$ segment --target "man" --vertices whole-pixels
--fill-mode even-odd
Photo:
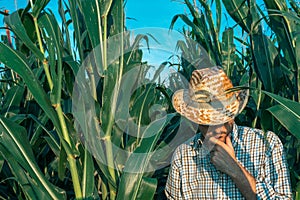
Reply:
[[[195,135],[189,143],[180,145],[175,151],[173,157],[167,182],[165,192],[168,199],[291,199],[292,197],[289,174],[285,156],[283,146],[278,137],[272,132],[265,132],[253,128],[238,126],[234,123],[234,117],[242,111],[247,102],[248,90],[242,90],[238,92],[225,92],[234,86],[220,67],[213,67],[193,71],[190,83],[190,88],[187,90],[180,90],[175,92],[173,98],[173,105],[176,111],[190,120],[198,124],[201,133]]]

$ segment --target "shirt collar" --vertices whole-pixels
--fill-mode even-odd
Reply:
[[[202,142],[203,144],[204,137],[201,132],[198,132],[193,138],[190,143],[190,146],[195,150],[197,150],[202,147]]]
[[[231,141],[234,148],[237,144],[238,142],[238,133],[239,135],[238,129],[238,127],[235,122],[233,125],[233,128],[231,134]]]

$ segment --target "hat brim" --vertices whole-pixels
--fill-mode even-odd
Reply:
[[[172,103],[175,110],[180,114],[190,120],[198,124],[207,125],[217,125],[225,123],[234,119],[244,108],[247,102],[249,91],[245,90],[237,91],[239,92],[234,92],[234,99],[229,102],[221,102],[223,101],[203,103],[196,102],[189,98],[189,90],[182,89],[175,92],[172,99]]]

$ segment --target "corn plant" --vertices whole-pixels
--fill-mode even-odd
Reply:
[[[246,81],[252,90],[248,105],[244,111],[237,119],[238,123],[254,127],[272,130],[279,135],[286,148],[288,160],[290,168],[293,190],[296,198],[299,198],[299,186],[300,182],[299,175],[299,130],[300,126],[299,122],[300,116],[299,91],[299,47],[299,33],[300,29],[299,4],[292,0],[288,2],[275,0],[268,0],[264,1],[258,6],[255,1],[234,0],[212,1],[213,5],[208,1],[198,0],[199,8],[192,4],[189,0],[184,0],[189,9],[191,17],[187,15],[181,14],[174,16],[171,25],[171,29],[175,22],[180,18],[188,25],[188,29],[183,30],[186,35],[196,41],[205,48],[214,64],[221,65],[232,80],[235,85],[239,85]],[[222,20],[222,3],[226,10],[225,16],[230,17],[237,23],[231,27],[227,27],[221,35],[220,31]],[[188,53],[187,49],[195,48],[189,46],[188,42],[183,42],[178,45],[184,53]],[[185,75],[184,71],[191,71],[191,65],[183,65],[180,71]],[[216,14],[213,18],[211,6],[215,6]]]
[[[166,142],[179,125],[170,121],[174,118],[170,104],[170,92],[154,80],[159,79],[159,71],[167,65],[163,63],[150,81],[145,77],[151,67],[146,62],[142,62],[142,52],[139,48],[142,40],[148,45],[148,37],[144,35],[137,35],[132,43],[130,33],[125,31],[124,22],[123,1],[119,0],[98,1],[100,0],[86,1],[80,0],[58,1],[59,17],[46,8],[50,0],[41,1],[30,1],[26,7],[5,16],[6,29],[15,36],[11,43],[9,35],[3,36],[0,45],[0,61],[3,66],[1,89],[1,106],[0,127],[1,131],[0,146],[1,198],[40,199],[150,199],[161,195],[163,186],[158,181],[165,179],[167,169],[163,168],[157,171],[152,162],[158,159],[152,152],[158,149],[169,148]],[[160,161],[167,165],[171,150],[159,153]],[[126,124],[133,124],[133,128],[127,128]],[[165,107],[166,112],[156,112]],[[136,158],[141,154],[145,156]]]
[[[154,167],[158,164],[167,166],[173,149],[180,141],[174,144],[169,144],[182,124],[182,120],[175,115],[170,102],[172,91],[161,84],[159,74],[169,63],[165,61],[150,79],[147,75],[152,67],[142,61],[143,53],[140,47],[141,41],[145,41],[145,45],[149,46],[149,38],[145,35],[138,35],[131,42],[132,34],[125,31],[123,1],[119,0],[96,0],[88,1],[78,0],[58,1],[59,17],[46,8],[50,0],[40,1],[30,1],[26,7],[10,14],[4,12],[7,34],[0,39],[0,61],[3,66],[1,75],[0,156],[0,197],[4,199],[12,198],[25,199],[143,199],[164,198],[163,192],[165,180],[168,173],[168,167]],[[260,10],[253,1],[223,1],[225,8],[237,24],[221,32],[222,1],[215,1],[216,17],[212,16],[212,9],[208,2],[199,0],[200,10],[186,0],[193,19],[181,14],[174,16],[171,26],[180,18],[189,26],[189,30],[184,29],[185,41],[179,41],[177,46],[182,52],[178,70],[184,80],[188,78],[199,62],[208,65],[218,64],[222,66],[237,86],[246,81],[254,89],[247,107],[237,120],[240,123],[255,127],[273,129],[283,141],[287,150],[294,192],[297,198],[299,190],[299,117],[299,44],[299,8],[296,2],[290,1],[291,10],[284,3],[275,1],[264,1],[267,11]],[[169,77],[171,89],[178,87],[178,73]],[[240,27],[246,36],[242,39],[235,34],[235,27]],[[261,30],[263,25],[271,28],[270,36]],[[199,54],[206,54],[210,60],[199,60]],[[235,43],[241,43],[245,48],[238,49]],[[13,41],[9,33],[14,35]]]

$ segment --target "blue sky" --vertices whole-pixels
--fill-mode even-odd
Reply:
[[[125,0],[126,4],[125,5],[126,26],[129,30],[139,28],[156,27],[169,29],[172,18],[177,14],[189,13],[187,6],[183,2],[185,0]],[[0,0],[0,10],[9,9],[10,13],[16,10],[16,8],[24,8],[29,0]],[[50,0],[47,8],[52,10],[53,13],[58,13],[57,9],[58,5],[58,0]],[[184,24],[179,18],[174,27],[175,30],[181,31]],[[228,22],[222,15],[223,21],[223,29],[227,26],[232,26],[233,22],[229,17]],[[3,17],[4,16],[0,15],[0,26],[3,26]],[[189,1],[193,2],[192,0]],[[222,11],[225,12],[225,10]]]
[[[126,25],[129,29],[151,27],[160,27],[169,28],[172,17],[176,14],[183,13],[186,7],[181,0],[171,1],[173,0],[127,0],[125,9],[126,17],[133,18],[136,20],[130,19],[126,20]],[[27,0],[0,0],[0,10],[8,9],[11,12],[15,11],[17,6],[19,8],[23,8],[27,5]],[[48,8],[55,12],[57,11],[57,0],[50,0],[50,3],[48,4]],[[3,20],[2,15],[0,19],[1,21],[1,25]],[[179,28],[180,21],[177,26]]]
[[[153,41],[151,41],[150,48],[152,48],[152,52],[150,54],[146,49],[144,56],[148,61],[152,61],[154,62],[149,64],[158,65],[156,64],[160,63],[170,57],[170,53],[175,49],[176,42],[182,38],[175,33],[171,36],[167,35],[172,19],[176,14],[180,14],[189,13],[187,6],[183,2],[185,0],[125,0],[126,4],[125,5],[126,27],[130,30],[134,30],[135,34],[141,33],[145,34],[151,28],[163,28],[161,34],[156,30],[152,31],[155,37],[160,39],[161,45],[159,45]],[[8,9],[11,13],[17,9],[15,8],[24,8],[26,5],[28,0],[0,0],[0,10]],[[47,8],[52,10],[56,15],[58,4],[58,0],[50,0]],[[184,24],[179,18],[175,24],[174,30],[182,31]],[[231,23],[226,21],[223,24],[223,29]],[[3,26],[3,19],[0,15],[0,26]],[[168,40],[172,37],[172,41]],[[4,30],[0,31],[1,34]],[[224,16],[222,16],[224,21]],[[189,1],[193,2],[192,0]]]
[[[159,38],[162,45],[159,45],[150,39],[150,48],[152,48],[152,52],[150,55],[146,49],[145,51],[145,59],[151,60],[157,62],[164,61],[170,56],[169,52],[175,49],[176,41],[181,38],[175,33],[170,36],[167,36],[167,30],[170,26],[171,21],[173,17],[177,14],[182,14],[187,10],[186,5],[182,3],[184,0],[127,0],[125,5],[126,27],[130,30],[134,30],[135,34],[141,33],[143,34],[147,34],[151,27],[152,34],[154,37]],[[9,10],[11,14],[17,8],[24,8],[27,4],[27,0],[0,0],[0,10],[2,11],[5,9]],[[53,11],[51,12],[57,13],[58,0],[50,0],[50,1],[47,7]],[[183,25],[182,21],[178,20],[175,25],[174,30],[182,30]],[[0,16],[0,26],[3,26],[3,18],[4,17]],[[163,28],[160,34],[159,29],[154,30],[153,28]],[[172,37],[172,41],[168,40]],[[150,63],[155,65],[158,63]]]
[[[184,13],[186,9],[186,5],[182,3],[184,1],[160,0],[127,0],[125,9],[126,17],[133,18],[136,20],[129,19],[126,21],[126,25],[129,29],[133,28],[150,27],[158,27],[169,28],[172,19],[176,14],[180,14]],[[175,27],[180,28],[179,24],[183,23],[177,22]]]
[[[152,36],[156,38],[160,43],[160,44],[157,43],[150,38],[149,37],[150,52],[148,52],[146,48],[144,50],[143,59],[149,61],[147,63],[157,67],[164,61],[168,60],[169,56],[174,52],[176,44],[179,39],[183,39],[182,35],[175,32],[169,33],[168,30],[170,26],[173,16],[177,14],[181,14],[185,12],[186,8],[185,4],[182,3],[183,0],[176,1],[168,0],[127,0],[125,7],[126,23],[126,27],[130,30],[134,30],[135,34],[141,33],[142,34],[146,34],[150,32]],[[182,30],[183,23],[179,19],[174,28],[176,30]]]

